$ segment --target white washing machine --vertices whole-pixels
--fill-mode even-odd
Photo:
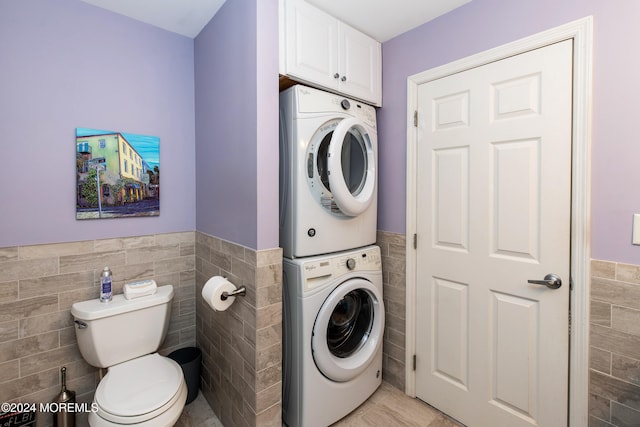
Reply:
[[[283,421],[290,427],[325,427],[346,416],[366,400],[380,386],[382,379],[382,345],[385,319],[384,314],[383,291],[380,250],[376,245],[328,255],[289,260],[283,259],[284,302],[283,307]]]
[[[337,95],[300,85],[296,85],[280,93],[280,243],[285,257],[292,258],[318,255],[365,246],[376,243],[377,214],[377,145],[376,112],[372,106]]]

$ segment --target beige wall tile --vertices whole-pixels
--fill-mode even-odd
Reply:
[[[282,392],[281,383],[279,382],[267,388],[257,392],[256,406],[255,409],[256,413],[259,413],[271,407],[280,403],[281,395]]]
[[[0,283],[0,303],[10,302],[18,299],[18,295],[19,283],[18,281],[11,281],[9,282],[4,282]]]
[[[243,281],[248,281],[253,283],[256,279],[256,270],[255,266],[249,264],[242,259],[232,258],[231,269],[231,273],[238,278]]]
[[[611,280],[598,278],[593,277],[591,281],[591,297],[592,299],[606,302],[617,305],[636,309],[640,309],[640,286],[638,285]]]
[[[66,328],[73,326],[73,317],[68,310],[25,318],[20,320],[20,329],[19,334],[20,338],[31,336]]]
[[[17,339],[19,335],[19,320],[13,320],[15,321],[0,322],[0,343],[8,341]]]
[[[14,320],[18,320],[27,317],[58,311],[58,295],[50,295],[48,296],[38,297],[4,303],[0,304],[0,322],[4,322]]]
[[[54,257],[49,257],[45,258],[9,261],[0,263],[0,282],[6,282],[15,280],[49,276],[58,273],[58,258]]]
[[[117,266],[112,269],[113,281],[120,281],[127,283],[154,278],[156,276],[154,264],[152,261],[136,263],[133,263],[128,260],[127,265]],[[100,279],[100,271],[97,271],[95,281],[97,285]]]
[[[225,240],[220,240],[220,251],[230,256],[235,259],[244,260],[245,252],[245,247]]]
[[[281,266],[282,262],[282,248],[277,248],[275,249],[257,251],[256,256],[255,264],[259,267],[270,265]]]
[[[49,244],[26,246],[20,247],[20,258],[25,259],[44,258],[54,256],[74,255],[90,253],[94,251],[94,241],[81,241],[76,242]]]
[[[232,256],[216,251],[211,250],[210,255],[210,260],[209,260],[211,264],[215,265],[218,270],[220,275],[224,275],[223,272],[231,272],[231,268]]]
[[[600,418],[609,420],[610,414],[610,400],[594,394],[590,392],[589,399],[589,414],[594,417]],[[590,422],[589,427],[595,427]]]
[[[605,349],[616,353],[620,355],[624,355],[631,358],[640,359],[640,337],[635,336],[610,328],[603,327],[599,325],[592,324],[590,332],[590,345],[601,349]]]
[[[617,330],[628,333],[633,335],[640,336],[640,310],[636,310],[624,307],[616,306],[612,306],[611,316],[612,320],[611,327]]]
[[[181,243],[179,247],[180,247],[180,251],[179,255],[182,256],[195,256],[195,243]]]
[[[185,257],[179,257],[170,259],[166,259],[161,261],[155,261],[154,266],[156,274],[160,275],[169,273],[187,271],[191,271],[195,269],[195,258],[192,256],[187,256]]]
[[[282,264],[269,264],[257,267],[257,282],[261,288],[262,287],[276,285],[280,286],[282,282]]]
[[[70,290],[86,288],[94,286],[94,270],[63,274],[33,279],[28,279],[20,280],[19,293],[21,299],[39,296],[51,295]]]
[[[51,350],[58,347],[59,335],[57,331],[6,342],[0,344],[0,363],[28,356],[37,353]]]
[[[406,309],[406,268],[405,249],[406,239],[404,234],[393,233],[378,231],[377,236],[377,243],[381,248],[384,287],[385,313],[385,335],[383,343],[383,378],[398,388],[405,389],[405,355],[406,349],[405,345]]]
[[[610,303],[592,300],[590,305],[590,309],[591,323],[598,324],[604,326],[611,327],[611,305]]]
[[[597,277],[611,279],[615,279],[616,262],[601,261],[597,260],[592,260],[590,264],[591,268],[591,274],[593,277]]]
[[[590,389],[592,393],[607,399],[621,403],[636,410],[640,410],[640,387],[603,374],[596,371],[591,371]]]
[[[58,386],[59,382],[59,370],[54,368],[31,375],[23,377],[2,383],[2,387],[0,387],[0,402],[7,402],[22,396],[28,395],[54,386]]]
[[[126,260],[124,251],[108,251],[77,255],[60,256],[60,273],[67,273],[91,270],[101,271],[105,266],[109,266],[112,270],[117,266],[124,265]]]
[[[391,244],[398,246],[404,247],[406,239],[404,234],[387,232],[378,230],[377,235],[377,244],[381,246],[386,243]]]
[[[611,374],[615,377],[636,385],[636,386],[640,386],[640,360],[634,359],[614,354],[612,356],[612,363]]]
[[[82,360],[82,357],[76,344],[67,346],[61,347],[31,355],[26,356],[20,359],[20,376],[26,376],[52,368],[56,368],[67,363]]]
[[[126,250],[126,259],[128,264],[145,263],[152,261],[156,261],[176,258],[180,257],[180,245],[177,243],[169,245],[153,246]]]
[[[616,280],[638,284],[640,284],[640,266],[636,265],[622,264],[618,263],[616,267]]]
[[[19,256],[19,247],[3,247],[5,248],[0,248],[0,263],[3,263],[7,261],[14,261],[18,260]]]
[[[282,303],[277,303],[264,307],[258,308],[257,313],[257,317],[255,325],[256,329],[260,329],[268,327],[272,325],[280,324],[282,320]]]
[[[7,381],[17,379],[19,376],[19,359],[14,359],[0,364],[0,383],[7,382]]]
[[[260,307],[268,306],[274,304],[282,304],[282,287],[281,283],[264,287],[257,288],[255,296],[256,300],[254,303],[255,306]]]
[[[158,245],[183,244],[195,244],[195,232],[191,231],[186,232],[168,233],[163,234],[159,234],[155,235],[156,243]]]
[[[612,355],[611,352],[604,349],[600,349],[596,347],[590,347],[589,356],[590,361],[589,364],[590,368],[601,372],[607,374],[611,374],[611,359]]]
[[[616,402],[612,402],[611,409],[611,423],[616,426],[626,427],[629,426],[633,427],[640,425],[640,411],[636,410],[620,404]]]
[[[640,300],[640,266],[592,260],[590,353],[590,425],[614,425],[619,426],[628,425],[625,418],[636,416],[640,411],[640,344]]]

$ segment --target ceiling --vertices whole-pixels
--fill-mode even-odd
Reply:
[[[194,39],[221,7],[225,0],[81,0],[85,2],[129,17]]]
[[[306,0],[310,3],[381,42],[385,41],[416,27],[471,1],[470,0]],[[226,0],[81,0],[85,2],[191,38],[195,38]]]
[[[472,0],[306,0],[312,4],[344,22],[379,41],[383,42],[432,20],[450,11],[471,1]]]

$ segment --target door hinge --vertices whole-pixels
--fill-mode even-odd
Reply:
[[[414,249],[417,249],[417,235],[418,234],[414,233],[413,238],[413,245]]]
[[[413,358],[412,362],[414,372],[416,369],[417,359],[416,354],[414,354],[412,360]]]
[[[418,112],[416,109],[414,112],[414,127],[418,127]]]

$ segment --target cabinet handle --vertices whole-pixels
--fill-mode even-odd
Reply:
[[[339,78],[339,74],[337,73],[335,73],[333,77],[336,79]]]
[[[342,76],[341,81],[344,82],[347,80],[346,76]]]

